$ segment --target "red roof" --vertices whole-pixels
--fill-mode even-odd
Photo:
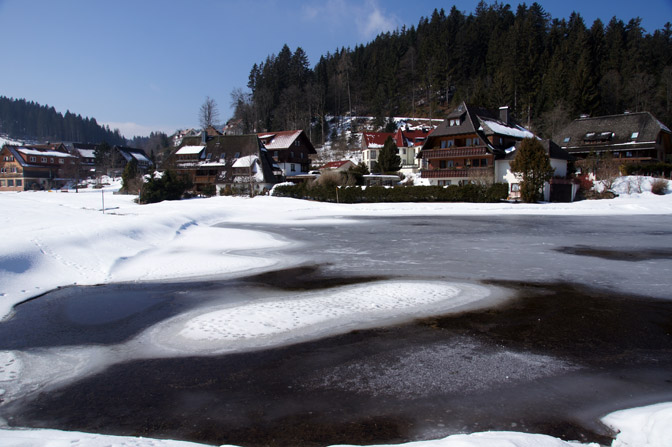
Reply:
[[[372,145],[376,145],[383,146],[388,137],[394,137],[394,133],[378,132],[363,132],[363,138],[365,142],[367,147]]]
[[[325,169],[337,169],[348,163],[352,163],[351,162],[350,160],[344,160],[340,161],[334,161],[326,163],[322,168]]]
[[[406,130],[398,129],[394,136],[395,144],[399,147],[407,147],[422,146],[427,137],[431,132],[431,130],[428,131],[424,130]]]

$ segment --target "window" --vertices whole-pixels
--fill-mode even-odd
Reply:
[[[473,144],[474,146],[479,145],[479,140],[478,138],[474,138],[473,140]]]
[[[304,154],[302,151],[300,154],[300,158],[303,159],[304,158]]]
[[[447,147],[447,141],[445,140],[441,140],[440,144],[440,148],[444,149],[445,148]]]
[[[294,158],[294,152],[292,151],[290,151],[290,157],[293,158]]]
[[[499,137],[499,144],[502,145],[503,143],[503,138],[501,137]]]
[[[631,139],[635,140],[636,139],[638,138],[639,132],[633,132],[631,135]]]
[[[59,164],[64,164],[64,159],[60,158],[59,160]]]
[[[448,148],[450,148],[454,146],[454,140],[448,140]]]
[[[29,160],[31,161],[29,162],[36,162],[36,157],[34,156],[30,156]]]
[[[402,154],[404,155],[408,154],[406,152],[406,148],[403,148],[402,150]]]
[[[0,180],[0,187],[4,187],[5,185],[5,180]]]
[[[520,190],[520,185],[516,183],[512,184],[511,185],[511,192],[519,192]]]
[[[234,158],[237,159],[240,157],[240,152],[236,152],[234,155]]]
[[[291,165],[291,172],[295,172],[296,171],[295,166],[295,164],[291,164],[290,167]]]
[[[568,143],[570,141],[570,137],[565,137],[563,141],[564,143]]]
[[[277,158],[279,156],[279,152],[278,151],[274,151],[273,153],[273,157]]]
[[[1,169],[0,167],[0,173],[6,173],[6,168],[2,167]]]
[[[472,140],[471,138],[467,138],[466,141],[466,146],[471,146],[472,144]]]
[[[377,157],[377,153],[376,150],[371,150],[370,153],[371,153],[371,157],[369,158],[374,159],[378,158]]]
[[[447,167],[446,160],[440,160],[439,164],[439,168],[441,169],[445,169]]]
[[[632,152],[629,152],[629,151],[625,153],[626,157],[630,158],[631,157],[633,156]]]
[[[22,186],[22,181],[21,179],[17,179],[16,182],[16,186],[18,187]]]
[[[54,158],[50,158],[49,161],[49,163],[54,163]]]
[[[482,159],[481,162],[481,167],[487,167],[487,159]]]
[[[45,157],[41,157],[41,161],[42,163],[46,163],[47,162],[47,158]]]
[[[9,187],[13,187],[14,185],[14,180],[10,179],[11,180],[7,180],[7,186]]]
[[[298,146],[296,147],[300,146],[300,142],[297,138],[297,140],[295,140],[295,146]]]
[[[450,180],[438,180],[438,186],[447,186],[451,185],[452,181]]]

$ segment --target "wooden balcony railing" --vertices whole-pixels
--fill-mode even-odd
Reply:
[[[494,179],[494,172],[493,168],[483,167],[485,168],[456,168],[448,169],[426,170],[421,170],[421,178],[459,178],[492,176]]]
[[[429,159],[459,157],[465,157],[483,155],[488,155],[487,149],[484,147],[452,147],[454,148],[440,149],[426,149],[421,152],[422,158]]]

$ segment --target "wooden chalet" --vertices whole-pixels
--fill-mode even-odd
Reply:
[[[291,130],[285,131],[258,133],[258,138],[282,171],[285,177],[289,177],[302,174],[306,174],[310,171],[311,161],[310,156],[317,153],[312,143],[303,130]]]
[[[217,187],[229,186],[234,187],[243,184],[254,184],[254,190],[269,189],[276,183],[282,180],[282,172],[263,146],[256,135],[220,135],[209,137],[204,134],[198,137],[184,137],[182,146],[174,153],[176,170],[178,174],[190,180],[193,184],[194,191],[201,192]]]
[[[0,152],[0,191],[13,191],[36,190],[59,188],[69,181],[75,178],[75,174],[77,157],[69,154],[61,143],[54,145],[19,146],[5,145]]]
[[[141,172],[146,172],[153,166],[153,162],[149,158],[145,152],[141,149],[116,145],[112,147],[112,166],[107,175],[116,176],[120,176],[123,172],[126,164],[134,160],[137,162],[138,170]]]
[[[496,111],[470,106],[463,102],[450,113],[441,125],[428,135],[418,155],[421,162],[421,178],[428,179],[430,184],[437,185],[461,184],[478,178],[495,180],[494,168],[496,159],[505,158],[506,149],[513,147],[515,143],[525,138],[533,138],[534,134],[513,122],[509,115],[508,107],[503,107]]]
[[[598,155],[604,153],[611,153],[613,157],[627,163],[668,162],[672,161],[672,146],[670,129],[660,122],[650,112],[639,112],[597,117],[582,117],[573,121],[560,132],[557,140],[559,145],[577,159],[583,159],[592,153]]]

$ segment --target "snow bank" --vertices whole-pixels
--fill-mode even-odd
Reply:
[[[606,425],[619,432],[616,439],[612,444],[612,447],[668,447],[672,445],[672,403],[664,403],[645,407],[619,411],[606,416],[602,420]]]
[[[624,194],[613,200],[534,204],[418,203],[331,204],[264,196],[254,198],[218,197],[144,205],[134,203],[135,196],[119,195],[88,189],[78,193],[42,192],[0,193],[0,206],[7,211],[0,216],[0,224],[3,229],[3,250],[0,256],[0,318],[9,315],[14,304],[61,286],[216,275],[228,278],[253,269],[262,269],[293,261],[280,256],[270,255],[285,242],[259,232],[209,227],[217,223],[244,224],[268,223],[283,224],[345,224],[350,219],[368,216],[530,215],[627,215],[672,214],[672,195],[656,196],[649,192]],[[234,252],[247,249],[268,250],[263,257],[250,258]],[[101,210],[104,199],[105,213]]]
[[[77,432],[68,432],[53,430],[0,430],[0,439],[3,443],[3,447],[195,447],[204,445],[189,442],[141,438],[100,435]],[[564,441],[544,435],[509,432],[485,432],[466,435],[455,435],[438,440],[416,442],[394,445],[398,447],[568,447],[572,446],[599,447],[598,444],[582,444]],[[337,445],[331,447],[354,447],[356,446]],[[378,447],[391,447],[391,445],[382,446]],[[224,445],[221,447],[236,447]]]

